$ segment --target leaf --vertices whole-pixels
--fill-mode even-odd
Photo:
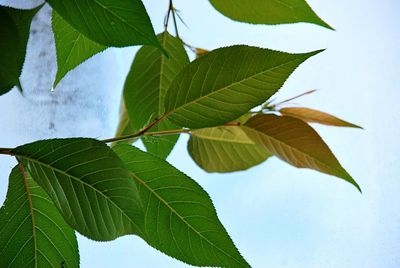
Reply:
[[[313,123],[318,123],[326,125],[335,126],[348,127],[359,128],[363,128],[356,125],[348,122],[326,113],[316,110],[307,108],[297,107],[286,107],[288,108],[283,108],[278,111],[283,115],[297,118],[306,122]]]
[[[104,0],[88,0],[84,1],[66,0],[46,0],[59,15],[73,27],[90,39],[100,44],[107,46],[121,47],[144,44],[160,47],[155,35],[150,19],[141,0],[116,0],[112,1]]]
[[[272,114],[255,115],[244,125],[244,129],[249,138],[258,144],[262,145],[266,150],[292,165],[299,168],[309,168],[344,179],[354,185],[361,192],[360,188],[354,180],[340,164],[329,148],[314,129],[301,120],[295,118],[284,116],[280,117]]]
[[[226,231],[218,219],[215,209],[207,193],[193,180],[173,167],[167,162],[126,144],[121,144],[114,147],[115,151],[126,164],[131,171],[132,177],[136,180],[141,198],[144,205],[145,217],[144,227],[147,235],[144,239],[152,246],[168,255],[190,264],[198,266],[239,267],[249,267],[234,245]]]
[[[79,260],[78,245],[73,229],[66,224],[56,208],[48,196],[32,179],[27,173],[24,178],[17,166],[12,171],[9,180],[9,186],[6,200],[0,211],[0,267],[79,267]]]
[[[55,139],[39,141],[21,146],[14,149],[10,152],[23,161],[33,178],[49,195],[67,223],[82,234],[94,240],[107,241],[126,234],[135,234],[140,232],[138,226],[142,225],[143,218],[141,202],[136,186],[124,164],[112,150],[102,142],[93,139],[83,138],[71,138],[67,139]]]
[[[26,50],[31,22],[35,14],[39,11],[42,5],[36,8],[28,10],[22,10],[9,7],[0,6],[0,86],[0,95],[4,94],[11,90],[14,86],[18,86],[22,90],[19,80],[22,70],[23,64],[25,60]]]
[[[138,131],[164,113],[164,102],[165,94],[171,82],[180,71],[189,63],[189,59],[181,41],[165,32],[158,35],[159,42],[160,42],[169,55],[169,59],[159,50],[153,47],[147,46],[142,47],[137,53],[133,62],[124,87],[124,98],[129,117],[134,131]],[[162,158],[166,158],[174,146],[179,136],[177,135],[170,135],[161,137],[147,137],[142,139],[148,150]],[[175,129],[179,128],[166,120],[150,130],[154,131]]]
[[[151,136],[142,136],[141,139],[146,148],[147,152],[151,153],[162,159],[166,159],[172,150],[179,139],[179,135],[169,135]],[[178,129],[180,128],[171,123],[167,120],[160,121],[155,127],[151,128],[151,131],[156,131],[171,130]]]
[[[300,64],[313,55],[318,54],[321,50],[303,54],[292,54],[254,47],[239,45],[214,50],[192,62],[181,71],[171,84],[165,98],[165,108],[168,119],[177,125],[192,128],[199,128],[217,126],[236,119],[254,107],[264,102],[278,91],[288,77],[296,68]]]
[[[58,67],[55,81],[53,87],[54,89],[60,81],[68,72],[94,55],[106,49],[107,47],[96,43],[85,36],[67,23],[57,12],[53,10],[52,15],[52,27],[54,35],[56,50]]]
[[[316,24],[333,30],[334,29],[321,19],[311,8],[305,0],[237,0],[233,1],[227,0],[210,0],[210,3],[222,14],[236,21],[258,24],[280,24],[306,22]]]
[[[133,134],[136,132],[132,126],[130,122],[130,120],[128,116],[124,99],[122,99],[121,104],[121,108],[120,112],[119,121],[115,137],[119,137],[128,135]],[[138,138],[133,138],[128,140],[118,141],[112,143],[112,147],[121,142],[131,144],[135,142]]]
[[[246,135],[241,126],[223,126],[221,127],[205,128],[192,131],[188,144],[188,151],[193,160],[202,168],[208,172],[230,172],[247,169],[260,163],[266,160],[271,155],[261,146],[256,144]]]

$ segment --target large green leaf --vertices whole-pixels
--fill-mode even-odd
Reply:
[[[329,148],[321,138],[316,131],[303,121],[292,117],[282,116],[282,117],[270,114],[255,115],[245,124],[243,128],[248,136],[255,142],[265,147],[268,151],[294,166],[300,168],[309,168],[344,179],[354,185],[357,189],[361,191],[359,186],[354,180],[340,164]]]
[[[29,10],[22,10],[9,7],[0,6],[0,86],[0,96],[12,89],[15,85],[21,87],[19,80],[25,58],[28,39],[31,22],[34,16],[42,6]]]
[[[124,87],[124,98],[129,117],[134,130],[138,131],[154,120],[164,112],[164,100],[166,92],[172,81],[182,68],[189,63],[189,59],[181,41],[165,32],[158,35],[159,41],[170,56],[166,57],[159,49],[153,47],[147,46],[142,47],[137,53],[133,62]],[[177,135],[170,135],[161,137],[147,137],[142,139],[148,151],[162,158],[166,158],[175,144],[179,136]],[[174,129],[179,128],[166,120],[165,120],[152,129],[152,131]]]
[[[254,143],[243,130],[241,126],[220,126],[222,127],[205,128],[192,131],[191,136],[188,142],[188,150],[190,155],[193,159],[200,167],[209,172],[230,172],[247,169],[260,163],[266,160],[270,155],[264,147]]]
[[[292,54],[254,47],[239,45],[217,49],[195,60],[181,71],[171,84],[165,99],[165,108],[167,112],[167,118],[177,125],[193,128],[197,128],[217,126],[233,120],[244,114],[254,107],[264,102],[278,91],[290,74],[295,70],[297,66],[310,57],[321,51],[316,51],[303,54]]]
[[[102,45],[119,47],[143,44],[153,45],[157,47],[160,47],[155,35],[150,19],[141,0],[116,0],[112,1],[106,0],[87,0],[83,1],[67,0],[46,0],[57,12],[60,15],[72,26],[80,32],[92,40]]]
[[[92,239],[104,241],[111,240],[123,235],[136,233],[140,232],[138,226],[142,226],[143,218],[143,211],[135,181],[131,179],[130,174],[124,164],[112,150],[102,142],[93,139],[83,138],[72,138],[68,139],[55,139],[40,141],[18,147],[10,152],[23,161],[33,178],[49,195],[67,223],[82,234]]]
[[[317,15],[311,8],[305,0],[237,0],[233,1],[229,0],[209,0],[212,5],[222,14],[232,19],[237,21],[258,24],[279,24],[303,22],[313,23],[330,29],[334,29],[321,19]]]
[[[44,190],[37,185],[26,172],[23,176],[20,170],[16,166],[11,173],[9,180],[9,186],[6,200],[3,206],[0,210],[0,267],[79,267],[79,259],[78,246],[73,229],[66,224],[56,208]]]
[[[361,127],[351,123],[343,120],[327,113],[312,109],[308,108],[298,107],[288,107],[278,110],[283,115],[294,117],[302,120],[306,122],[324,124],[324,125],[335,126],[346,127],[361,128]]]
[[[56,48],[57,62],[58,67],[55,81],[53,85],[54,88],[67,73],[74,68],[94,55],[106,49],[107,47],[96,43],[89,39],[66,22],[57,12],[53,10],[52,17],[52,28],[53,30]]]
[[[145,221],[144,228],[147,235],[144,239],[152,246],[168,255],[190,264],[198,266],[235,267],[249,267],[238,251],[224,228],[218,219],[215,209],[207,193],[193,180],[173,167],[167,162],[126,144],[121,144],[114,147],[116,152],[129,168],[133,177],[137,183],[144,207],[145,215]]]

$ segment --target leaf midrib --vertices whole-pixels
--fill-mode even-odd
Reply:
[[[136,228],[137,229],[133,231],[137,231],[141,233],[141,231],[138,225],[132,220],[130,218],[122,209],[120,209],[118,205],[111,199],[103,193],[84,181],[79,178],[72,175],[58,168],[52,166],[48,164],[24,155],[17,155],[20,157],[24,158],[29,161],[31,161],[37,164],[42,165],[64,175],[81,183],[87,186],[97,192],[112,204],[117,208],[117,210],[121,212]]]
[[[20,170],[21,176],[22,177],[26,195],[28,200],[30,216],[31,216],[32,224],[32,236],[34,243],[34,258],[35,266],[33,267],[37,268],[38,262],[38,258],[37,254],[38,250],[37,240],[36,229],[36,223],[33,206],[33,203],[28,183],[25,172],[26,171]],[[23,163],[19,163],[20,166]],[[21,170],[24,167],[20,167]]]
[[[173,208],[169,205],[167,201],[166,201],[157,193],[149,186],[148,186],[146,182],[140,179],[137,175],[132,172],[130,172],[135,179],[141,184],[145,187],[168,208],[183,222],[199,236],[215,248],[217,249],[225,255],[231,258],[236,262],[242,265],[244,264],[238,260],[234,257],[220,248],[212,242],[210,241],[200,233],[190,224]]]
[[[179,106],[175,106],[174,109],[166,113],[166,117],[181,109],[182,109],[188,105],[201,101],[202,99],[210,97],[212,95],[224,90],[229,90],[229,88],[242,83],[257,76],[267,72],[272,71],[276,69],[299,60],[303,59],[303,57],[300,57],[284,63],[283,63],[272,68],[267,69],[255,74],[235,82],[227,86],[220,88],[209,93],[184,104]],[[303,55],[306,57],[304,54]]]
[[[256,132],[257,135],[261,135],[260,134],[264,136],[268,139],[271,139],[276,142],[283,146],[295,151],[308,157],[314,160],[331,170],[333,169],[339,173],[338,175],[343,173],[342,171],[336,168],[330,166],[319,158],[316,158],[301,150],[296,148],[296,147],[291,146],[288,144],[270,135],[257,129],[246,126],[243,127],[245,127],[252,131]]]

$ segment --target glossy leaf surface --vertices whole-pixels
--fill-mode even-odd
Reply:
[[[22,10],[9,7],[0,6],[0,86],[0,95],[6,93],[15,86],[21,86],[19,80],[22,70],[23,64],[25,60],[26,50],[29,34],[31,22],[34,16],[42,6],[29,10]]]
[[[120,47],[143,44],[153,45],[159,47],[150,19],[141,0],[87,0],[83,1],[67,0],[46,0],[57,13],[63,17],[63,19],[80,32],[92,40],[102,45]]]

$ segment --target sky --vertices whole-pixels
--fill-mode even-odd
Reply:
[[[327,50],[301,65],[292,75],[275,97],[282,100],[311,89],[318,89],[316,93],[297,100],[296,104],[325,111],[362,126],[364,130],[340,128],[313,125],[327,143],[342,164],[361,186],[363,194],[342,180],[310,170],[297,169],[275,158],[247,171],[225,174],[209,174],[203,171],[190,159],[186,149],[187,136],[182,136],[168,160],[203,186],[213,200],[219,217],[242,254],[253,267],[297,267],[390,268],[400,267],[400,164],[400,113],[398,109],[400,74],[400,29],[400,2],[393,0],[374,1],[370,0],[308,0],[315,12],[337,30],[332,31],[310,24],[299,24],[275,26],[252,25],[235,22],[221,15],[205,0],[192,1],[174,0],[175,5],[188,26],[180,25],[179,32],[187,44],[208,49],[237,44],[245,44],[290,52],[306,52],[323,48]],[[55,76],[54,45],[49,31],[48,8],[42,10],[31,28],[38,30],[29,40],[27,58],[21,80],[26,93],[23,98],[16,89],[0,98],[0,135],[1,147],[15,146],[39,139],[54,137],[85,136],[103,138],[112,136],[117,123],[120,95],[124,80],[137,48],[110,49],[92,58],[71,72],[51,94],[51,84]],[[190,267],[153,249],[136,236],[126,236],[110,242],[93,242],[79,235],[81,267]],[[157,32],[162,31],[162,22],[168,5],[167,0],[157,1],[144,0],[145,5]],[[15,161],[0,155],[0,203],[5,197],[9,172]],[[10,1],[17,6],[28,5],[23,0],[0,0],[0,5]]]

